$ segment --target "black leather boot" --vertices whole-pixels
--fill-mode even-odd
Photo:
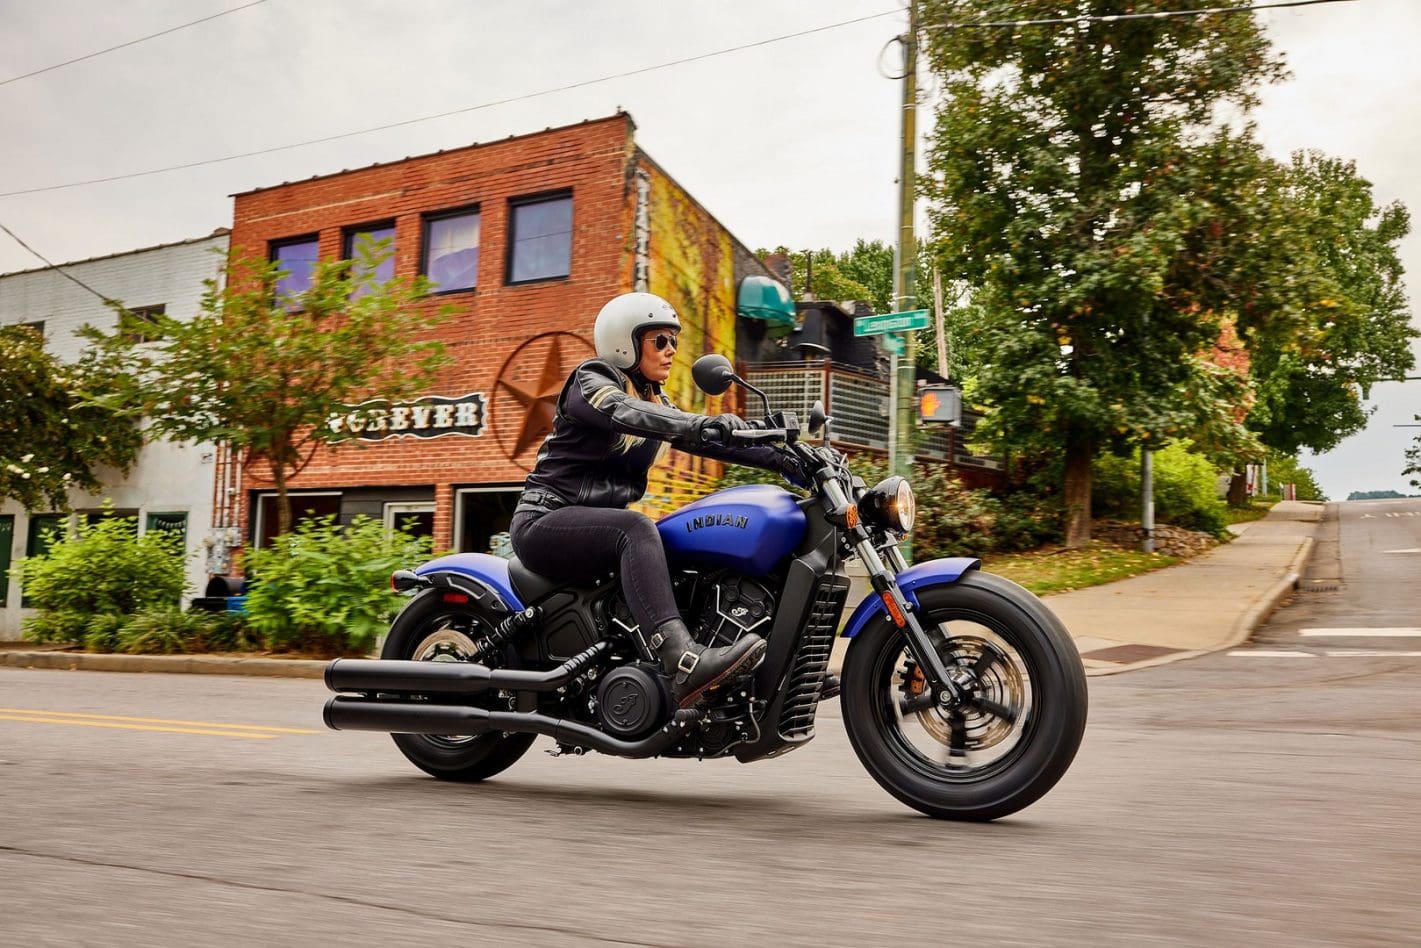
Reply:
[[[678,619],[662,624],[647,642],[662,661],[663,671],[671,682],[673,696],[680,708],[689,708],[709,689],[731,683],[749,675],[762,659],[767,649],[767,643],[757,635],[749,634],[724,647],[706,648],[694,642],[683,622]]]

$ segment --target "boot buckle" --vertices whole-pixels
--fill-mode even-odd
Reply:
[[[682,673],[688,675],[693,673],[700,661],[700,656],[691,651],[684,651],[677,665],[677,670]]]

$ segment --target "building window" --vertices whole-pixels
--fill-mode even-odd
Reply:
[[[310,288],[312,284],[314,267],[318,259],[319,242],[317,236],[310,236],[271,244],[271,260],[279,264],[282,270],[287,271],[276,283],[276,294],[278,298],[298,296]]]
[[[28,523],[26,545],[26,557],[34,557],[43,556],[55,542],[63,538],[69,515],[61,514],[31,514]],[[24,595],[22,590],[21,607],[28,608],[32,606],[32,600]]]
[[[384,526],[388,532],[398,527],[411,536],[420,537],[433,537],[434,527],[435,505],[430,503],[390,502],[383,505]]]
[[[0,607],[6,606],[7,602],[14,535],[14,515],[0,515]]]
[[[572,226],[572,195],[564,194],[558,196],[516,200],[510,207],[510,229],[508,283],[520,283],[564,277],[569,276]]]
[[[161,337],[157,327],[158,317],[165,315],[165,303],[150,306],[132,307],[120,312],[120,332],[125,338],[134,343],[145,343],[155,341]]]
[[[329,517],[340,517],[342,496],[339,492],[288,493],[288,505],[291,512],[291,523],[293,528],[302,522]],[[277,497],[276,493],[262,493],[257,499],[255,524],[253,523],[254,547],[261,548],[267,547],[278,532]]]
[[[474,288],[477,284],[477,274],[480,251],[481,215],[476,208],[425,216],[424,223],[423,257],[421,271],[435,286],[435,292],[450,292]]]
[[[370,252],[376,255],[387,254],[368,274],[358,270],[353,274],[359,284],[352,296],[357,298],[366,294],[376,285],[387,283],[393,279],[395,270],[394,245],[396,230],[393,222],[371,225],[346,231],[344,240],[343,259],[355,260],[357,249],[362,239],[370,244]]]
[[[187,512],[167,512],[163,513],[151,512],[146,515],[145,532],[152,532],[157,531],[178,537],[186,545]]]

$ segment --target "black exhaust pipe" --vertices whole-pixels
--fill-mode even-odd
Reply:
[[[620,740],[581,723],[534,713],[496,711],[459,705],[444,705],[421,702],[382,701],[337,695],[326,703],[323,715],[326,726],[334,730],[357,730],[414,734],[455,735],[476,735],[494,731],[542,734],[553,737],[558,743],[589,748],[604,753],[626,757],[652,757],[670,748],[701,715],[697,709],[678,710],[667,724],[652,734],[637,741]]]
[[[557,668],[543,672],[491,668],[480,664],[460,662],[336,659],[327,665],[324,676],[328,688],[335,692],[468,695],[491,689],[544,692],[554,691],[579,675],[612,647],[607,640],[601,640]],[[471,733],[465,732],[434,731],[422,733]]]

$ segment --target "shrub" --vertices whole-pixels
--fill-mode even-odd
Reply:
[[[382,523],[358,516],[348,527],[336,524],[334,516],[300,522],[292,533],[275,538],[268,548],[250,551],[245,558],[246,569],[255,578],[246,599],[247,624],[274,647],[327,654],[362,654],[368,652],[403,600],[389,588],[389,573],[427,557],[430,547],[429,538],[415,538],[398,529],[388,534]]]
[[[41,611],[24,623],[24,637],[32,641],[81,643],[98,650],[116,634],[117,626],[97,620],[99,616],[125,616],[150,606],[176,605],[184,590],[184,551],[182,538],[156,530],[137,537],[134,518],[109,518],[82,526],[74,533],[58,538],[43,555],[21,559],[17,569],[26,595]]]
[[[1153,476],[1155,511],[1158,519],[1184,528],[1222,535],[1227,525],[1227,506],[1216,490],[1219,473],[1206,458],[1189,450],[1188,445],[1175,443],[1153,453]],[[1131,520],[1139,520],[1141,494],[1140,455],[1138,449],[1129,456],[1104,455],[1096,459],[1093,470],[1092,508],[1096,515]]]

